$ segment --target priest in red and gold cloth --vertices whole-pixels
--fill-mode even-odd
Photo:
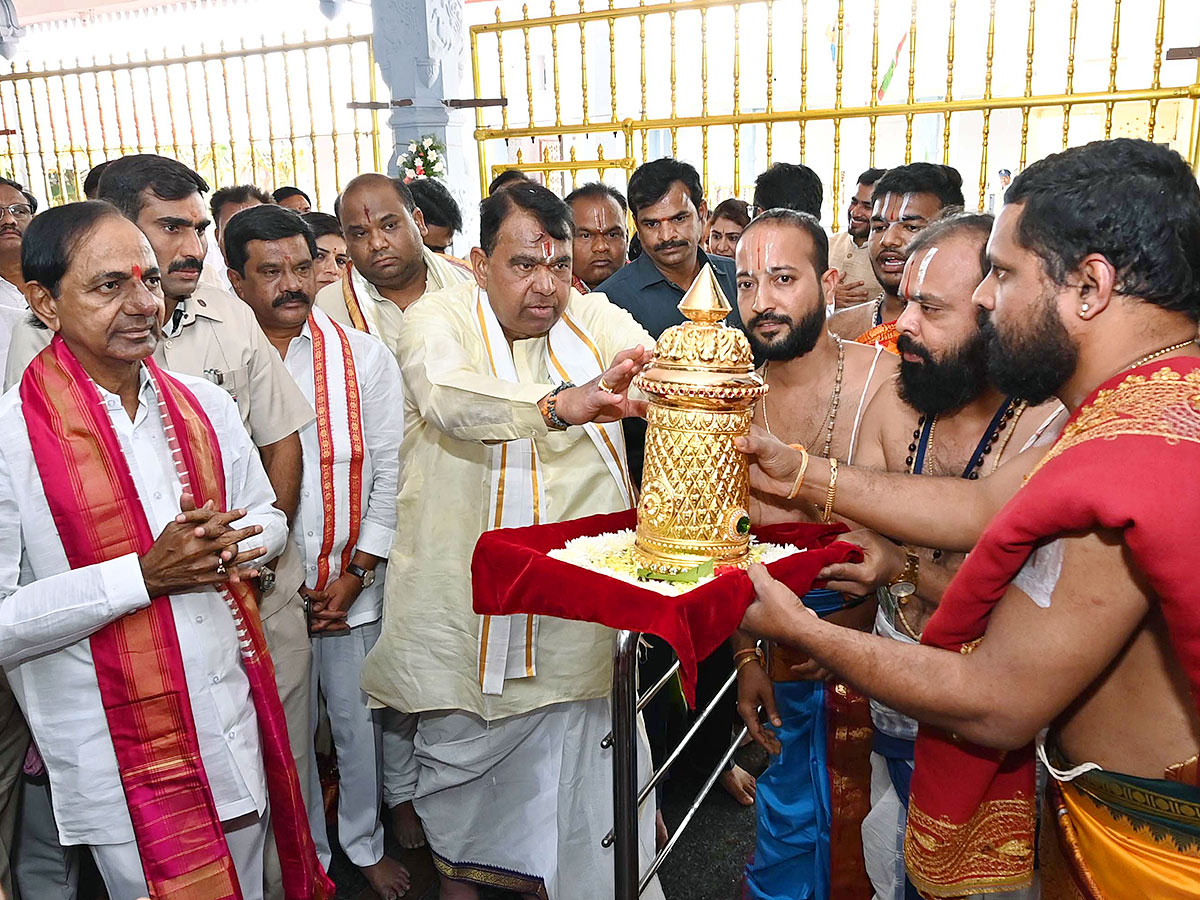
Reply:
[[[1195,344],[1200,307],[1200,189],[1186,163],[1174,151],[1143,141],[1119,139],[1067,150],[1032,165],[1012,183],[988,246],[992,270],[975,294],[988,338],[990,376],[1000,388],[1035,402],[1055,394],[1073,413],[1063,432],[1022,488],[995,518],[948,588],[918,647],[840,628],[809,615],[791,592],[755,568],[758,599],[744,619],[745,629],[791,643],[860,689],[920,720],[905,850],[910,879],[926,897],[952,897],[1010,889],[1029,883],[1036,857],[1041,860],[1043,895],[1052,898],[1196,897],[1200,892],[1200,606],[1194,579],[1200,551],[1200,506],[1192,483],[1200,465],[1200,352]],[[1040,848],[1035,847],[1035,754],[1050,770]]]
[[[22,258],[31,307],[55,336],[0,404],[0,510],[0,658],[46,765],[61,842],[89,846],[111,897],[262,898],[263,855],[270,817],[287,900],[324,900],[334,891],[317,860],[250,578],[252,561],[277,556],[286,541],[286,521],[228,393],[201,379],[166,374],[150,357],[161,336],[163,301],[155,255],[139,230],[107,203],[87,202],[52,209],[31,222]]]

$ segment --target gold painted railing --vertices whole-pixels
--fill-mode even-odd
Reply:
[[[476,128],[482,187],[500,170],[512,167],[578,182],[581,173],[631,169],[655,155],[674,154],[698,165],[708,194],[746,196],[754,175],[776,159],[813,165],[824,180],[834,225],[859,168],[925,159],[956,165],[964,175],[964,193],[983,207],[996,204],[1006,176],[1047,152],[1101,137],[1136,135],[1170,143],[1200,167],[1200,68],[1189,62],[1163,62],[1165,34],[1184,46],[1200,43],[1200,7],[1191,0],[1157,0],[1150,16],[1137,16],[1119,0],[987,0],[910,0],[904,5],[876,0],[636,0],[578,0],[577,10],[549,0],[544,15],[502,19],[471,26],[470,39],[476,96],[505,96],[510,103],[497,112],[477,109]],[[597,102],[597,88],[609,92],[608,102]],[[510,50],[518,42],[523,50],[523,61]],[[607,55],[594,49],[606,37]]]
[[[376,100],[376,79],[371,35],[333,34],[326,30],[321,36],[289,42],[262,37],[253,45],[202,47],[198,53],[144,50],[139,57],[60,61],[56,67],[10,64],[8,73],[0,70],[0,106],[6,128],[16,132],[0,139],[0,172],[20,179],[54,204],[82,198],[82,182],[89,169],[103,160],[130,153],[157,153],[176,158],[198,171],[213,187],[250,182],[267,188],[290,183],[315,188],[314,206],[330,207],[341,183],[370,166],[377,171],[382,163],[377,110],[349,108],[351,101]]]

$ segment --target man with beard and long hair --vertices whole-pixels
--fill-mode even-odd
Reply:
[[[1200,774],[1200,611],[1194,586],[1200,511],[1190,477],[1200,466],[1200,356],[1195,327],[1200,314],[1200,190],[1186,162],[1167,147],[1120,138],[1071,149],[1033,164],[1013,181],[987,247],[991,269],[974,296],[984,313],[990,376],[999,388],[1035,402],[1053,394],[1072,412],[1060,437],[987,529],[947,590],[918,647],[831,627],[808,615],[792,593],[753,566],[757,597],[742,626],[753,633],[787,641],[886,704],[920,720],[904,852],[910,879],[928,896],[951,896],[1027,885],[1037,851],[1045,896],[1185,898],[1200,893]],[[1035,847],[1035,752],[1050,772],[1040,846]],[[759,486],[788,475],[777,448],[766,448],[770,475]]]
[[[864,417],[856,464],[895,472],[974,479],[990,473],[1049,431],[1056,434],[1066,413],[1056,400],[1031,409],[1020,398],[1004,395],[988,380],[986,347],[971,296],[987,272],[986,244],[994,217],[980,213],[962,213],[934,222],[911,243],[900,290],[907,306],[897,321],[901,359],[898,378],[877,393]],[[847,538],[864,549],[864,562],[828,567],[829,587],[853,594],[875,593],[878,603],[874,633],[915,644],[965,554],[944,549],[897,544],[870,531],[858,531]],[[872,756],[872,807],[862,829],[867,868],[878,900],[903,900],[907,893],[902,843],[917,721],[876,702],[871,702],[875,739]]]
[[[755,854],[746,871],[746,895],[759,900],[864,896],[870,889],[863,863],[860,828],[869,803],[870,718],[866,700],[843,686],[797,679],[790,668],[804,660],[774,653],[760,665],[752,639],[739,634],[732,641],[738,666],[738,709],[754,737],[774,757],[756,785],[758,824]],[[866,403],[897,370],[897,359],[878,348],[844,341],[826,331],[825,311],[839,274],[829,267],[827,237],[815,218],[805,213],[775,208],[757,217],[743,233],[736,254],[738,304],[756,358],[765,360],[761,372],[771,390],[755,410],[755,425],[782,441],[802,444],[815,453],[848,461],[852,455]],[[847,626],[869,629],[874,616],[872,598],[851,598],[830,590],[816,590],[806,598],[816,610]],[[751,498],[751,519],[760,525],[795,518],[787,501],[757,492]],[[802,513],[810,522],[822,519],[818,506],[809,505]],[[770,721],[766,728],[759,720],[760,706]]]

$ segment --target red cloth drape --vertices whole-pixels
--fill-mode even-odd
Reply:
[[[697,663],[713,652],[737,629],[755,593],[747,573],[735,568],[680,596],[667,596],[548,556],[549,551],[562,547],[573,538],[635,528],[636,514],[631,510],[544,525],[486,531],[477,542],[472,562],[474,612],[484,615],[535,614],[602,624],[613,628],[653,634],[669,642],[679,658],[682,687],[689,704],[694,704]],[[801,596],[813,587],[818,573],[826,565],[855,558],[859,548],[834,539],[846,530],[843,525],[791,524],[761,527],[754,532],[764,542],[792,544],[806,549],[766,566],[772,575]]]

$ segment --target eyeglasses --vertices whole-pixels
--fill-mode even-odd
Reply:
[[[32,206],[26,204],[15,204],[8,206],[0,206],[0,219],[2,219],[4,211],[10,213],[14,219],[18,220],[31,218],[33,214]]]

